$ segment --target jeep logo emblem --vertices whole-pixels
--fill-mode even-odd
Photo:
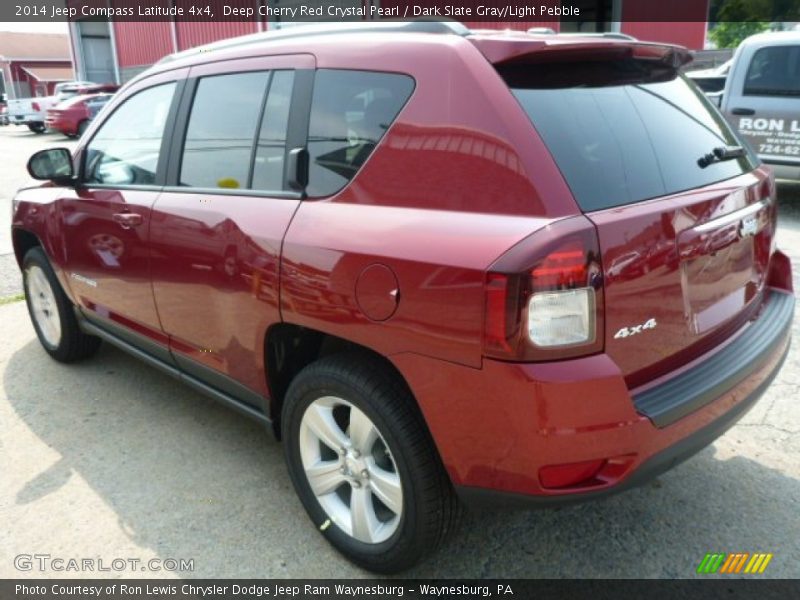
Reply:
[[[758,220],[755,215],[745,218],[740,222],[739,233],[740,237],[744,238],[749,236],[753,236],[757,233],[758,225]]]

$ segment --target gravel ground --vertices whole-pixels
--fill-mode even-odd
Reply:
[[[23,301],[0,306],[0,474],[0,578],[27,576],[93,576],[89,573],[17,572],[12,559],[21,553],[96,559],[194,559],[194,571],[175,573],[128,569],[103,576],[268,577],[368,577],[338,555],[315,530],[296,499],[282,461],[281,448],[260,427],[107,345],[94,360],[68,367],[51,361],[37,344]],[[800,578],[800,344],[795,343],[781,374],[760,402],[738,425],[699,455],[644,487],[598,502],[553,510],[468,514],[447,547],[407,575],[418,577],[690,577],[706,552],[770,552],[775,554],[765,576]],[[782,186],[779,245],[793,257],[796,279],[800,283],[800,186]],[[7,186],[6,176],[0,171],[0,185]],[[8,148],[3,138],[0,154]]]
[[[22,283],[19,268],[13,254],[8,254],[4,255],[0,255],[0,299],[16,295],[22,292]]]

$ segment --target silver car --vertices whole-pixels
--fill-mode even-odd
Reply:
[[[745,139],[747,139],[761,159],[772,167],[778,178],[800,180],[800,31],[759,34],[746,39],[736,50],[721,100],[720,107],[723,113]]]

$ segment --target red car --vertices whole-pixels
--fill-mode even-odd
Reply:
[[[108,94],[92,94],[75,96],[61,102],[54,107],[47,110],[45,124],[48,129],[59,131],[68,137],[75,137],[83,135],[90,122],[102,106],[106,104],[112,96]]]
[[[690,55],[684,48],[597,37],[473,32],[454,23],[402,22],[299,29],[234,40],[168,58],[128,84],[89,128],[72,157],[66,149],[47,149],[32,156],[28,171],[48,184],[19,192],[11,227],[32,321],[44,349],[59,362],[88,358],[105,339],[266,425],[283,440],[289,474],[315,528],[351,560],[377,572],[405,570],[442,542],[464,503],[539,505],[595,498],[631,487],[673,466],[714,440],[754,405],[787,356],[794,303],[790,260],[775,247],[776,205],[774,180],[695,85],[679,74]]]

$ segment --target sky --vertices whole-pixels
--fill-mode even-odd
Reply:
[[[28,32],[43,33],[62,33],[66,34],[68,30],[66,22],[4,22],[0,21],[0,31]]]

